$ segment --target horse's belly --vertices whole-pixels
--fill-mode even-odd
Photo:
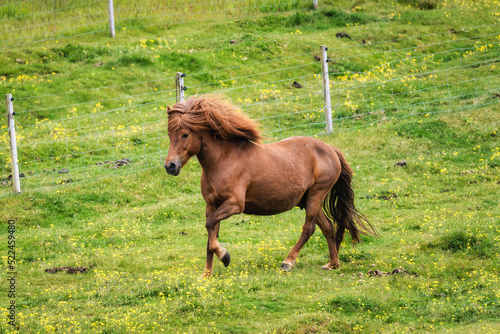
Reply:
[[[269,207],[268,206],[264,207],[262,206],[256,205],[250,202],[246,202],[245,205],[244,213],[246,214],[255,215],[273,215],[281,213],[289,210],[294,207],[293,205],[290,207],[285,208]]]
[[[257,215],[272,215],[277,214],[288,211],[299,204],[304,193],[305,189],[303,191],[291,193],[286,196],[280,196],[276,194],[266,194],[260,193],[259,196],[252,196],[246,199],[245,204],[244,213],[248,214]]]

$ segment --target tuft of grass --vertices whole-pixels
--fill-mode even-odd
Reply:
[[[485,234],[481,233],[477,236],[469,232],[459,231],[455,231],[439,237],[436,241],[433,241],[423,244],[422,249],[431,248],[439,248],[444,251],[448,251],[452,253],[465,252],[480,258],[493,258],[497,251],[495,243],[491,241],[489,237]]]
[[[164,63],[162,64],[169,68],[182,69],[186,72],[190,72],[194,73],[201,72],[203,69],[204,64],[199,58],[192,55],[186,53],[176,52],[172,52],[164,53],[159,56],[159,61]]]
[[[431,10],[436,9],[440,7],[440,2],[436,0],[398,0],[398,2],[404,5],[409,5],[417,9],[422,10]]]
[[[472,235],[468,235],[462,231],[457,231],[450,234],[443,236],[440,241],[441,248],[444,250],[448,250],[454,252],[460,251],[461,250],[465,250],[478,247],[480,245],[479,241],[477,237]]]
[[[127,66],[125,67],[131,66],[135,66],[135,65],[144,67],[148,67],[152,65],[153,65],[153,61],[147,57],[138,55],[123,55],[116,63],[116,65]]]
[[[66,59],[70,62],[74,63],[79,62],[88,62],[97,59],[101,57],[110,55],[111,52],[109,48],[99,46],[95,47],[79,45],[72,44],[68,44],[61,48],[52,48],[52,50],[55,54],[60,56]],[[43,60],[47,61],[47,56],[43,54],[40,56]]]
[[[331,311],[338,311],[349,314],[363,312],[369,312],[373,316],[376,314],[381,312],[384,308],[381,302],[362,296],[346,296],[340,295],[329,300],[327,305]]]

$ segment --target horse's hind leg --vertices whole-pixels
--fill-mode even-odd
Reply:
[[[314,191],[312,188],[308,191],[308,195],[306,201],[306,216],[305,223],[303,226],[301,235],[298,241],[281,265],[281,268],[286,271],[292,270],[299,252],[315,231],[315,227],[317,216],[319,211],[321,211],[322,201],[328,191],[328,190],[323,191],[319,190]]]
[[[320,228],[325,236],[328,245],[329,253],[329,262],[321,268],[328,270],[334,269],[339,267],[338,251],[338,247],[335,241],[335,232],[332,223],[326,216],[321,209],[318,214],[316,219],[316,223]]]
[[[301,249],[313,234],[315,230],[315,217],[311,214],[306,213],[306,221],[302,228],[302,232],[300,238],[296,244],[290,252],[287,257],[282,263],[281,268],[285,271],[291,271],[295,263],[295,261]]]

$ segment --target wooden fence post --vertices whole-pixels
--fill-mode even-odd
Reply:
[[[187,88],[184,85],[184,77],[186,77],[186,74],[181,72],[177,72],[176,75],[176,102],[179,102],[184,101],[184,92]]]
[[[331,106],[330,89],[329,83],[328,62],[328,57],[327,52],[328,48],[324,45],[320,45],[321,53],[322,75],[323,86],[324,98],[324,109],[326,120],[326,133],[330,135],[333,131],[332,120]]]
[[[16,138],[14,116],[15,114],[13,110],[13,99],[11,94],[6,94],[7,120],[8,118],[8,130],[10,141],[10,148],[12,168],[12,176],[14,192],[19,193],[21,192],[20,187],[20,179],[18,163]]]
[[[108,6],[109,18],[109,22],[110,36],[113,38],[115,38],[115,30],[114,15],[113,0],[108,0]]]

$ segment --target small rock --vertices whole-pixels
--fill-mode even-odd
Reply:
[[[26,60],[19,58],[18,59],[17,57],[16,62],[20,64],[25,64],[26,62]]]
[[[20,173],[19,176],[21,178],[22,178],[26,177],[24,173]]]
[[[399,166],[403,167],[407,166],[407,162],[405,161],[399,161],[401,162],[397,162],[397,163],[393,165],[395,166]]]
[[[94,67],[99,67],[104,65],[104,63],[103,62],[99,62],[95,64],[94,63]]]
[[[58,173],[62,174],[63,173],[67,173],[70,171],[68,169],[64,169],[64,168],[58,171]]]
[[[292,84],[292,87],[297,88],[303,88],[303,86],[299,83],[296,81],[295,80]]]
[[[316,54],[313,58],[318,61],[321,61],[321,57],[317,55]]]
[[[236,44],[239,43],[235,40],[232,40],[231,39],[230,44]]]
[[[188,233],[184,231],[181,231],[179,234],[183,236],[188,235]]]
[[[343,32],[340,32],[336,34],[336,38],[347,38],[352,39],[348,34]]]

